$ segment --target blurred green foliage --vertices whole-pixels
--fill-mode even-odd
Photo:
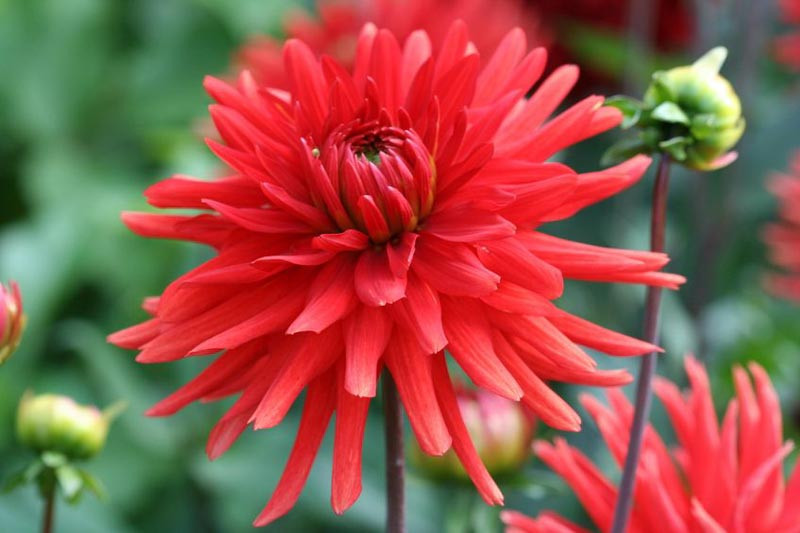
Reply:
[[[58,532],[251,532],[250,523],[275,486],[296,429],[298,412],[276,429],[255,434],[249,430],[222,459],[210,464],[203,451],[205,437],[225,405],[193,406],[168,420],[144,418],[142,411],[195,374],[206,362],[197,360],[162,366],[135,365],[132,355],[105,344],[105,335],[145,317],[138,307],[143,296],[157,294],[172,279],[200,261],[207,252],[186,244],[149,241],[131,235],[118,220],[120,210],[147,209],[140,192],[149,184],[174,172],[212,176],[217,165],[197,135],[208,101],[200,84],[205,73],[226,73],[233,50],[250,33],[278,30],[281,13],[292,3],[254,0],[0,0],[0,57],[4,68],[0,87],[0,278],[20,281],[30,322],[20,350],[0,373],[0,477],[11,473],[28,459],[14,442],[12,427],[17,403],[25,389],[73,395],[80,402],[104,405],[123,398],[131,405],[113,429],[105,452],[87,467],[107,484],[111,500],[106,505],[88,497],[76,507],[58,506]],[[732,47],[729,76],[751,86],[744,103],[749,129],[739,147],[741,160],[724,171],[706,175],[675,170],[667,244],[674,259],[669,268],[690,278],[685,289],[666,297],[661,372],[683,383],[682,354],[692,349],[709,363],[720,405],[731,394],[730,365],[753,358],[765,365],[778,385],[791,435],[799,436],[800,310],[763,294],[759,280],[766,266],[758,231],[773,215],[773,202],[763,187],[767,174],[784,166],[791,149],[799,147],[800,101],[759,51],[756,64],[738,64],[734,31],[720,41]],[[330,438],[326,441],[298,506],[273,531],[379,531],[384,520],[381,412],[376,408],[370,417],[365,444],[364,490],[360,501],[342,517],[335,517],[329,507]],[[497,531],[496,510],[483,508],[471,487],[437,486],[412,474],[408,486],[410,531]],[[552,229],[559,234],[602,245],[641,248],[647,247],[649,178],[631,190]],[[602,324],[635,335],[641,326],[642,288],[571,283],[562,305]],[[553,474],[532,462],[524,473],[504,485],[508,506],[532,513],[548,506],[580,519],[575,500]],[[0,496],[0,532],[36,531],[41,507],[34,490]],[[564,157],[578,170],[596,169],[600,154],[615,139],[612,132],[580,146]],[[591,423],[583,433],[569,437],[610,468],[609,454],[600,449]],[[599,357],[602,366],[635,366],[635,362]],[[575,404],[579,389],[567,388],[562,392]]]

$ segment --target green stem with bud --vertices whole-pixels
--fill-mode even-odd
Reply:
[[[627,454],[614,512],[611,533],[624,533],[626,529],[633,504],[634,488],[645,428],[649,417],[652,395],[652,380],[655,373],[657,353],[653,352],[642,357],[636,392],[634,416],[630,434]],[[664,248],[670,166],[670,156],[662,152],[659,164],[652,197],[651,228],[651,251],[656,252],[663,252]],[[658,344],[658,328],[662,288],[653,286],[648,288],[645,311],[645,340],[653,344]]]
[[[405,514],[404,472],[405,466],[402,407],[396,386],[390,373],[386,369],[383,374],[383,389],[385,428],[386,470],[387,503],[386,526],[387,533],[406,533]]]

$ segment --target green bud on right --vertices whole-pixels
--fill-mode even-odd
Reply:
[[[692,64],[654,73],[651,82],[641,102],[625,97],[616,97],[608,100],[608,104],[620,109],[625,117],[623,127],[639,126],[640,130],[638,139],[624,141],[610,149],[606,159],[610,162],[639,153],[665,152],[673,159],[695,170],[712,170],[726,166],[736,159],[737,153],[730,151],[742,136],[745,125],[739,98],[729,81],[718,73],[727,56],[727,50],[721,46],[713,49]]]

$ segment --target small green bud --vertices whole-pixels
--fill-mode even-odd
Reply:
[[[736,153],[729,151],[739,140],[745,129],[740,100],[729,81],[720,75],[719,71],[727,56],[727,50],[721,46],[713,49],[692,64],[654,73],[641,103],[623,96],[608,100],[609,104],[619,108],[624,115],[626,127],[637,125],[642,129],[641,142],[645,147],[640,153],[666,152],[673,158],[688,167],[700,170],[713,170],[727,165],[736,159]],[[615,154],[621,153],[619,148],[613,147],[608,158],[616,159]]]
[[[102,450],[105,444],[111,422],[121,410],[118,405],[102,411],[93,406],[81,406],[69,397],[49,394],[35,396],[28,391],[19,403],[17,422],[17,435],[22,444],[38,452],[46,452],[62,454],[71,460],[91,458]]]
[[[10,282],[7,288],[0,282],[0,365],[9,359],[19,345],[26,323],[26,317],[23,311],[21,295],[18,287],[16,283]]]
[[[459,409],[470,436],[481,459],[489,472],[495,476],[509,475],[518,471],[521,465],[530,455],[530,449],[535,423],[532,416],[518,403],[482,390],[459,389],[457,395]],[[412,464],[429,477],[462,481],[467,481],[469,477],[454,451],[450,450],[441,457],[428,456],[416,446],[412,448],[410,457]]]

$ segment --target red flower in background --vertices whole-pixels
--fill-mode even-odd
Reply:
[[[303,40],[315,53],[330,55],[346,68],[350,68],[355,60],[354,54],[357,37],[364,24],[369,22],[391,31],[401,43],[414,31],[420,29],[426,31],[434,46],[440,46],[452,22],[459,19],[464,20],[471,31],[472,41],[479,52],[489,56],[511,28],[519,26],[524,30],[529,41],[534,44],[544,44],[548,34],[541,28],[537,14],[521,0],[316,0],[317,15],[313,16],[297,9],[288,16],[284,26],[286,37]],[[281,55],[282,41],[265,36],[259,36],[250,40],[238,53],[237,62],[242,68],[249,69],[258,82],[275,87],[287,87],[288,81]]]
[[[790,167],[791,174],[782,174],[773,178],[770,184],[771,189],[778,199],[781,222],[769,226],[765,234],[765,240],[769,248],[770,258],[774,264],[784,269],[787,274],[779,275],[770,275],[767,279],[767,285],[769,290],[778,296],[800,302],[800,152],[797,152]]]
[[[777,37],[774,42],[775,53],[777,60],[793,70],[800,71],[800,0],[780,0],[780,7],[783,20],[787,23],[796,26],[794,32]]]
[[[629,383],[626,371],[601,371],[578,344],[616,355],[639,355],[655,347],[606,329],[556,308],[552,301],[562,295],[564,278],[606,282],[643,283],[675,288],[683,277],[657,272],[668,260],[664,254],[602,248],[547,236],[538,227],[566,217],[637,182],[650,161],[642,156],[604,171],[579,174],[564,164],[545,162],[560,150],[619,124],[621,115],[594,95],[551,117],[577,79],[576,67],[562,67],[541,83],[529,100],[523,98],[544,70],[546,53],[541,48],[528,53],[522,30],[511,31],[483,67],[463,23],[455,23],[435,53],[426,32],[413,32],[401,47],[391,32],[366,25],[358,41],[352,73],[328,56],[320,60],[306,44],[290,39],[283,49],[288,91],[260,86],[246,70],[234,85],[209,77],[204,85],[217,103],[209,109],[224,144],[209,140],[208,145],[236,174],[209,182],[177,176],[150,187],[145,194],[155,207],[205,210],[191,215],[125,213],[124,220],[132,230],[144,236],[194,241],[215,247],[217,256],[174,281],[161,296],[144,302],[152,319],[109,337],[118,346],[141,350],[136,360],[147,364],[224,352],[195,379],[151,409],[150,415],[170,415],[195,400],[209,401],[242,394],[211,432],[207,450],[212,459],[222,454],[251,423],[257,430],[278,425],[301,392],[308,389],[300,428],[282,479],[256,524],[265,524],[288,512],[300,493],[332,414],[336,412],[332,491],[333,510],[343,513],[359,496],[361,449],[367,410],[384,366],[393,377],[421,449],[438,456],[452,447],[487,503],[502,503],[502,495],[480,461],[459,413],[445,357],[444,349],[477,385],[504,397],[521,401],[544,422],[562,430],[578,430],[580,418],[543,380],[609,386]]]
[[[636,485],[630,531],[634,533],[651,531],[756,532],[797,533],[800,523],[800,462],[786,484],[783,477],[783,461],[793,448],[792,442],[783,443],[781,413],[777,395],[764,369],[755,363],[748,365],[755,382],[755,391],[746,371],[738,366],[733,371],[737,397],[729,403],[721,427],[717,420],[707,374],[702,366],[691,356],[685,364],[691,387],[683,396],[677,386],[663,378],[656,381],[655,391],[665,407],[678,441],[677,448],[669,450],[653,428],[647,428]],[[537,456],[562,476],[576,494],[595,525],[602,531],[610,530],[617,490],[588,458],[559,438],[552,444],[537,441],[534,446]],[[625,458],[633,409],[621,391],[609,390],[609,407],[589,395],[582,396],[582,403],[592,416],[617,463],[621,466]],[[530,532],[568,532],[585,530],[548,511],[534,519],[511,510],[502,514],[509,533]]]
[[[19,345],[23,331],[25,327],[26,319],[23,309],[21,294],[18,286],[14,281],[10,281],[7,287],[0,283],[0,365],[10,358]]]

